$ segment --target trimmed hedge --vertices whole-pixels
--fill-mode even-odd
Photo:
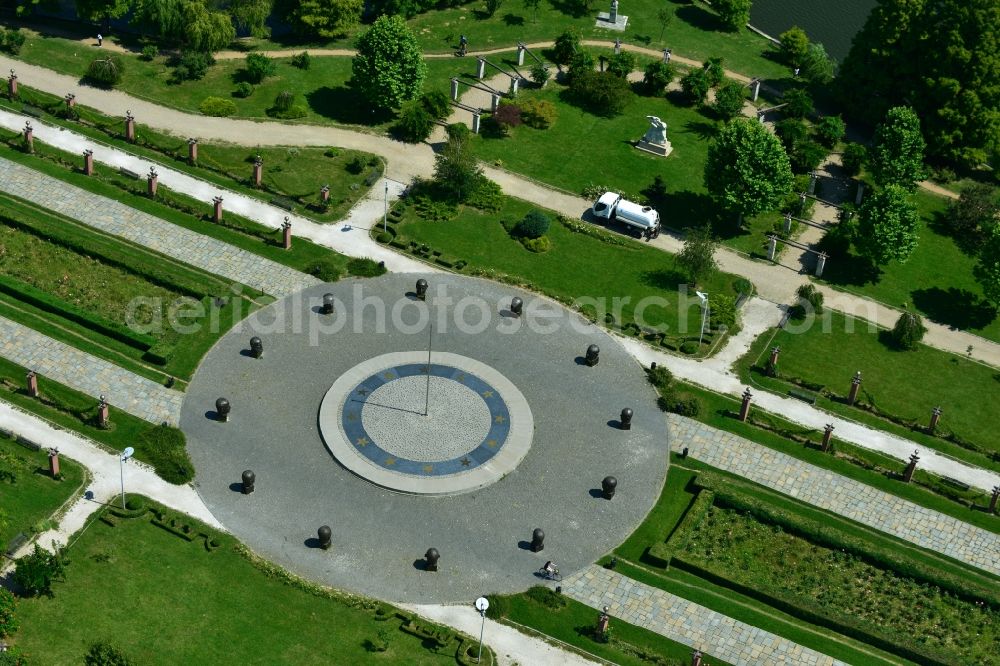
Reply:
[[[235,114],[237,110],[236,104],[231,100],[223,98],[210,96],[204,99],[199,106],[199,111],[203,114],[207,116],[226,117]]]
[[[180,485],[190,482],[194,476],[194,468],[186,450],[186,439],[184,434],[181,430],[165,425],[150,427],[140,435],[136,442],[136,447],[155,468],[158,475],[169,483]]]
[[[685,548],[694,532],[705,517],[709,509],[714,504],[715,494],[712,490],[703,489],[697,496],[692,504],[688,509],[680,522],[666,541],[657,543],[650,547],[649,554],[665,563],[664,567],[669,566],[678,553]]]

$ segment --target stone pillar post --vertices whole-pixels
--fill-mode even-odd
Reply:
[[[996,511],[999,500],[1000,502],[1000,485],[993,487],[989,507],[989,513],[994,514]]]
[[[281,227],[283,234],[283,248],[290,251],[292,242],[292,236],[291,231],[292,225],[288,217],[285,217]]]
[[[457,78],[453,77],[451,80],[451,97],[452,101],[458,101],[458,96],[459,84]]]
[[[524,66],[526,47],[523,43],[518,43],[517,60],[517,66]]]
[[[501,98],[500,94],[494,92],[491,97],[491,113],[495,113],[499,105]]]
[[[758,100],[761,83],[761,81],[759,78],[755,78],[751,81],[752,97],[752,101],[756,102]]]
[[[127,111],[125,121],[125,137],[128,142],[133,143],[135,142],[135,118],[128,109]]]
[[[223,201],[223,197],[217,196],[213,198],[214,209],[213,210],[213,221],[216,223],[221,223],[223,216],[223,210],[222,205]]]
[[[749,387],[743,392],[742,401],[739,414],[739,420],[744,423],[747,419],[750,411],[751,400],[752,396]]]
[[[777,238],[773,236],[769,236],[768,254],[767,257],[770,262],[775,260],[777,244]]]
[[[38,397],[39,393],[38,388],[38,383],[37,374],[33,371],[29,371],[26,376],[26,388],[27,392],[30,397]]]
[[[860,205],[862,201],[864,193],[864,183],[858,182],[857,194],[856,195],[855,205]]]
[[[862,375],[859,369],[851,381],[851,386],[847,401],[849,405],[855,405],[862,381]]]
[[[616,39],[614,43],[614,54],[618,56],[621,52],[621,40],[617,38]]]
[[[330,185],[324,185],[320,191],[320,199],[323,204],[328,204],[330,197]]]
[[[792,221],[792,217],[791,213],[786,213],[784,217],[784,230],[786,234],[790,234],[791,232]]]
[[[768,372],[771,376],[775,376],[777,373],[777,369],[778,359],[781,351],[780,346],[774,346],[771,351],[770,356],[767,367]]]
[[[520,79],[516,77],[512,77],[511,81],[510,90],[510,96],[516,96],[518,92],[519,85]]]
[[[33,128],[30,122],[26,121],[24,131],[24,138],[26,151],[29,153],[33,153]]]
[[[478,134],[480,130],[480,126],[481,120],[480,113],[478,112],[474,112],[472,122],[472,131],[474,134]]]
[[[151,166],[147,177],[147,194],[151,197],[155,197],[157,192],[158,184],[158,174],[153,166]]]
[[[75,94],[69,92],[64,98],[65,105],[68,110],[74,108],[76,103],[75,100]]]
[[[109,420],[109,405],[107,401],[106,396],[102,394],[100,397],[100,402],[98,408],[98,423],[99,427],[103,428],[107,427]]]
[[[691,655],[691,666],[702,666],[702,653],[698,650],[694,650]]]
[[[189,138],[188,141],[189,150],[188,153],[188,158],[189,162],[193,164],[197,162],[198,154],[198,140],[195,138]]]
[[[60,474],[60,470],[59,451],[57,447],[49,449],[49,470],[51,478],[58,478]]]
[[[618,2],[612,2],[610,8],[609,19],[608,19],[611,24],[617,24],[618,8]]]
[[[253,166],[253,183],[255,187],[260,187],[262,182],[262,171],[263,163],[262,159],[259,154],[255,159]]]
[[[481,80],[485,75],[485,66],[486,64],[484,58],[478,56],[477,61],[477,78]]]
[[[83,152],[84,160],[84,171],[85,175],[89,176],[93,175],[93,150],[87,149]]]
[[[826,424],[822,441],[822,446],[821,448],[823,452],[828,452],[830,448],[831,443],[832,435],[834,428],[833,424]]]
[[[932,434],[934,433],[940,419],[942,412],[942,408],[939,406],[935,406],[937,407],[933,408],[931,418],[929,423],[928,432]]]
[[[807,192],[812,196],[815,192],[815,188],[818,177],[818,173],[814,170],[809,173],[810,178]]]
[[[10,97],[14,98],[18,97],[18,78],[13,69],[10,70],[10,75],[8,79],[8,92]]]
[[[903,482],[909,483],[911,480],[919,460],[919,455],[916,450],[910,457],[909,462],[903,473]]]
[[[817,256],[817,262],[815,272],[815,277],[822,277],[823,273],[825,269],[825,265],[828,255],[824,252],[820,252]]]

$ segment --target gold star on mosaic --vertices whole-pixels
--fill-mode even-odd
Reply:
[[[357,446],[359,447],[363,447],[370,443],[370,442],[367,437],[360,437],[356,442]]]
[[[391,457],[385,459],[384,464],[387,466],[391,466],[395,465],[396,461],[396,459]]]
[[[498,415],[494,417],[494,421],[497,423],[503,423],[507,420],[506,419],[503,415]]]
[[[346,415],[347,420],[353,422],[358,420],[358,414],[354,412],[351,412]]]
[[[460,382],[464,382],[465,378],[466,380],[466,376],[464,373],[460,373],[456,375],[455,379]]]
[[[433,465],[428,464],[423,466],[423,471],[426,473],[431,473],[433,470]]]
[[[487,390],[482,393],[482,394],[484,398],[488,398],[493,397],[494,394],[493,391]]]
[[[390,380],[395,379],[395,375],[392,371],[388,371],[383,374],[383,378],[386,380]]]
[[[491,439],[486,442],[487,447],[494,448],[497,446],[497,442],[495,439]]]
[[[470,466],[472,461],[467,457],[465,457],[460,461],[463,467],[468,467]]]

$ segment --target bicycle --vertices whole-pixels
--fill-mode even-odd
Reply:
[[[540,577],[544,579],[553,581],[558,582],[562,580],[562,577],[557,567],[552,571],[547,570],[543,565],[536,573]]]

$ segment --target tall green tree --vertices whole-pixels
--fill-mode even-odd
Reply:
[[[556,37],[551,53],[551,60],[558,65],[568,65],[580,50],[581,43],[579,34],[573,30],[567,30]]]
[[[719,246],[719,240],[713,234],[709,223],[702,226],[694,227],[687,232],[682,249],[676,256],[675,263],[680,267],[689,283],[696,285],[708,278],[715,273],[718,267],[714,255]]]
[[[211,53],[226,47],[232,42],[236,35],[231,17],[224,11],[211,10],[202,0],[145,0],[136,6],[136,19],[148,29],[161,38],[179,45],[184,49]]]
[[[225,5],[228,12],[231,16],[233,22],[237,29],[244,30],[254,37],[263,38],[270,35],[270,28],[265,24],[274,7],[274,0],[230,0]]]
[[[781,54],[786,64],[794,68],[801,67],[808,53],[810,42],[806,32],[798,26],[793,26],[779,36],[780,48]]]
[[[726,80],[717,88],[712,108],[722,119],[729,120],[741,114],[746,97],[746,90],[744,85],[736,81]]]
[[[994,225],[981,249],[978,261],[974,269],[974,274],[982,289],[985,297],[995,308],[1000,308],[1000,225]]]
[[[672,23],[675,16],[675,9],[667,5],[663,5],[657,12],[656,18],[660,26],[660,31],[658,41],[662,42],[664,32],[670,25]]]
[[[788,156],[779,139],[761,123],[747,119],[738,118],[723,127],[709,148],[704,174],[706,187],[722,207],[737,214],[742,222],[742,216],[753,215],[775,208],[791,190],[793,179]]]
[[[415,37],[401,16],[382,16],[358,39],[357,48],[358,52],[353,60],[351,85],[357,90],[377,109],[390,109],[399,107],[402,103],[418,96],[421,91],[427,68]]]
[[[899,185],[891,184],[867,197],[861,207],[855,245],[861,255],[867,258],[875,265],[884,265],[893,260],[905,262],[916,247],[918,240],[919,218],[916,207],[907,190]]]
[[[471,133],[464,131],[449,132],[449,138],[442,150],[435,156],[434,179],[438,186],[457,201],[464,201],[474,192],[483,178],[482,171],[472,150],[471,141]]]
[[[287,18],[297,33],[304,36],[331,39],[344,37],[359,24],[364,4],[363,0],[299,0],[287,15]]]
[[[873,177],[878,185],[896,184],[912,191],[916,187],[916,183],[924,178],[923,159],[925,144],[920,128],[920,121],[913,109],[906,107],[896,107],[889,110],[885,119],[876,130],[869,162],[869,166]]]
[[[25,590],[26,594],[33,596],[42,595],[53,596],[52,589],[53,582],[64,579],[64,563],[60,553],[52,553],[42,548],[36,543],[33,552],[20,558],[15,561],[15,569],[12,577],[14,582]]]
[[[712,4],[713,8],[717,11],[721,20],[726,27],[731,30],[739,30],[749,23],[752,0],[715,0]]]
[[[992,230],[1000,223],[1000,197],[994,187],[981,183],[974,183],[963,189],[958,200],[951,203],[946,217],[949,228],[963,245],[973,245],[992,234]]]
[[[87,21],[95,22],[102,21],[107,27],[111,19],[117,19],[126,15],[134,6],[133,0],[75,0],[76,13],[78,17]]]

